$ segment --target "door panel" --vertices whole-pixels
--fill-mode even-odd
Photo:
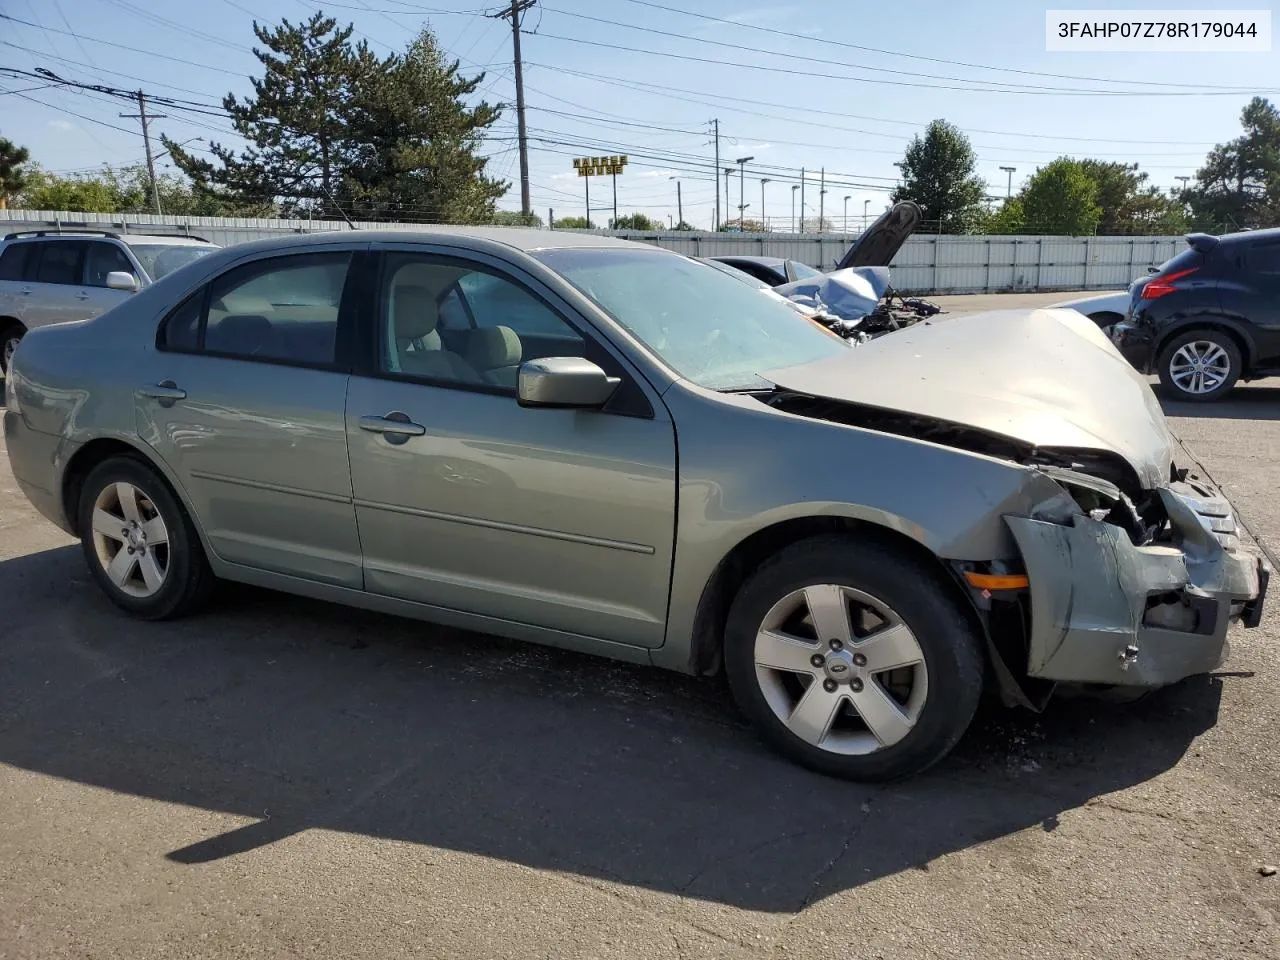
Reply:
[[[34,281],[29,285],[31,290],[24,318],[27,327],[32,328],[53,323],[87,319],[94,315],[83,285],[83,272],[87,241],[47,240],[38,244],[39,256],[34,266]]]
[[[1243,282],[1236,296],[1239,302],[1239,312],[1254,326],[1259,365],[1269,367],[1280,365],[1280,243],[1255,243],[1246,248]],[[1224,301],[1231,295],[1224,290]]]
[[[675,440],[670,420],[613,416],[602,412],[521,408],[513,396],[354,376],[349,386],[347,423],[357,518],[364,552],[366,590],[377,593],[650,648],[663,643],[674,530]],[[396,411],[424,429],[423,435],[406,437],[370,432],[359,425],[362,416],[383,417]]]
[[[168,316],[161,334],[162,349],[148,354],[137,378],[136,409],[139,433],[173,469],[189,495],[198,520],[217,556],[227,561],[332,584],[360,589],[363,578],[348,464],[345,421],[346,371],[299,366],[326,360],[333,367],[339,307],[349,257],[347,253],[282,256],[236,268],[184,302]],[[256,293],[270,293],[251,313],[226,313],[227,304],[244,305],[245,291]],[[305,303],[305,320],[298,320],[298,303]]]

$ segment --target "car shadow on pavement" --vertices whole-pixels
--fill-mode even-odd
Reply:
[[[737,716],[721,684],[245,588],[225,587],[205,615],[169,624],[138,623],[116,612],[90,581],[77,548],[67,547],[0,562],[0,763],[139,797],[240,815],[246,823],[204,838],[157,836],[146,856],[163,856],[196,869],[314,827],[471,853],[602,882],[775,913],[793,913],[824,897],[1023,829],[1052,830],[1066,812],[1167,771],[1217,718],[1221,680],[1200,677],[1127,706],[1063,699],[1041,716],[985,707],[955,753],[932,771],[907,783],[876,787],[834,781],[794,767],[766,750]]]
[[[1154,387],[1167,417],[1174,417],[1213,419],[1268,420],[1280,420],[1280,386],[1243,385],[1235,388],[1221,400],[1202,403],[1179,401],[1171,398],[1158,386]]]

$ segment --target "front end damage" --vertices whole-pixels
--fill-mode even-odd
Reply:
[[[983,597],[996,654],[1007,662],[997,665],[1006,699],[1038,707],[1057,683],[1154,689],[1219,667],[1228,654],[1227,627],[1234,620],[1249,628],[1258,625],[1270,572],[1269,564],[1241,539],[1237,520],[1227,500],[1208,482],[1179,470],[1169,484],[1148,492],[1140,506],[1111,484],[1068,471],[1056,471],[1055,479],[1072,493],[1081,509],[1069,516],[1004,517],[1020,552],[1029,586],[1017,597]],[[1026,683],[1015,677],[1010,655],[1020,646],[1025,652]],[[995,616],[1008,603],[1022,609],[1023,616]]]

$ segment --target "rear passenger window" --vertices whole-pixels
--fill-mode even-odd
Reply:
[[[39,262],[35,278],[36,282],[67,285],[83,285],[83,273],[84,257],[87,243],[80,241],[55,240],[39,243]]]
[[[14,243],[7,246],[0,255],[0,280],[18,281],[31,279],[27,271],[29,260],[29,254],[35,245],[31,243]]]
[[[238,358],[327,367],[335,362],[338,316],[351,254],[343,252],[274,258],[238,267],[212,282],[206,290],[192,296],[168,316],[158,341],[162,349],[203,352]]]
[[[1250,248],[1247,255],[1247,264],[1251,271],[1268,274],[1280,274],[1280,244],[1260,244]]]

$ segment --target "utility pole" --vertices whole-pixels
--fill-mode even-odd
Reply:
[[[822,234],[824,227],[825,195],[826,194],[825,183],[825,168],[822,167],[820,177],[820,209],[818,227],[818,232]]]
[[[156,214],[161,215],[162,211],[149,132],[149,119],[165,119],[168,115],[153,115],[149,117],[146,111],[146,104],[145,93],[139,89],[134,95],[137,99],[139,110],[138,114],[120,114],[120,117],[140,120],[144,142],[146,161],[152,192],[153,202]]]
[[[753,156],[739,158],[734,162],[739,165],[740,179],[740,187],[739,222],[740,230],[744,228],[744,213],[746,206],[744,193],[745,173],[745,163],[755,158]]]
[[[530,193],[525,107],[520,39],[520,14],[536,5],[536,0],[511,0],[510,9],[489,15],[492,19],[509,19],[511,23],[513,43],[514,77],[516,97],[518,135],[518,147],[520,168],[522,213],[527,217],[532,213]]]
[[[768,178],[762,178],[760,182],[761,184],[761,220],[762,228],[767,229],[767,221],[765,217],[765,185],[772,180]]]
[[[843,232],[846,237],[848,236],[848,203],[851,198],[851,195],[845,195],[843,199],[844,209],[843,214],[844,224],[844,228]]]
[[[800,181],[800,210],[799,231],[800,235],[804,233],[805,201],[805,170],[802,166]]]
[[[590,228],[591,224],[590,217],[591,207],[590,209],[589,188],[590,176],[584,178],[584,187],[586,214],[586,227]]]
[[[864,199],[863,232],[865,233],[868,227],[869,208],[870,200],[868,199]]]
[[[618,221],[617,204],[616,179],[617,174],[615,169],[611,174],[613,194],[613,223],[611,223],[611,229],[615,229],[614,225]]]
[[[682,209],[681,180],[677,177],[669,177],[669,180],[675,180],[677,187],[677,199],[678,209],[677,224],[684,224]],[[718,192],[718,177],[716,180]]]
[[[730,178],[732,171],[731,167],[724,167],[725,181],[725,212],[727,215],[730,211]],[[724,225],[728,225],[729,217],[725,216]]]
[[[1008,177],[1006,198],[1008,199],[1011,195],[1011,186],[1012,174],[1017,171],[1015,166],[1000,166],[999,169],[1007,173]]]
[[[791,231],[794,235],[796,231],[796,193],[800,188],[798,184],[791,185]]]
[[[713,231],[718,231],[720,226],[720,215],[721,211],[720,200],[719,180],[718,175],[713,177],[716,188],[715,214],[713,226]],[[713,119],[715,146],[715,168],[718,170],[720,166],[720,142],[719,123],[718,119]],[[726,191],[726,207],[728,201]]]

